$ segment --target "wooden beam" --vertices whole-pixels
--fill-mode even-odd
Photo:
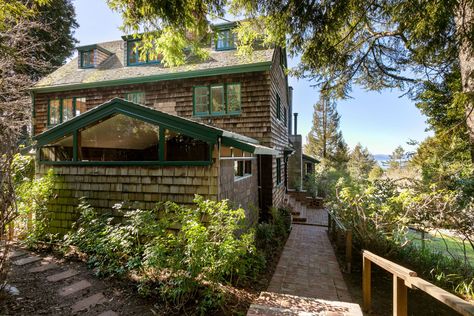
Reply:
[[[368,313],[371,309],[371,262],[369,259],[364,256],[363,259],[363,275],[362,279],[363,299],[363,311]]]
[[[407,316],[407,306],[408,302],[407,297],[407,288],[403,279],[400,278],[395,275],[393,275],[393,315],[396,316]]]

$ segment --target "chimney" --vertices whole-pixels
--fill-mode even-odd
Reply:
[[[297,113],[292,114],[294,115],[294,135],[298,135],[297,130],[297,121],[298,113]]]

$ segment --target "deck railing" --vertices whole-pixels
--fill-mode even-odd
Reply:
[[[363,311],[368,313],[371,309],[371,264],[373,263],[384,269],[393,275],[393,315],[402,316],[407,315],[407,288],[415,289],[419,289],[430,295],[444,304],[449,306],[462,315],[474,315],[474,305],[469,303],[454,295],[440,288],[417,276],[415,272],[366,250],[363,250],[363,276],[362,280],[363,296]]]
[[[328,233],[330,238],[335,244],[337,248],[343,248],[346,266],[346,272],[350,273],[352,264],[352,230],[345,227],[344,225],[332,211],[327,210],[328,214]]]

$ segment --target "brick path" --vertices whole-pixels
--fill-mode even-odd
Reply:
[[[262,292],[260,296],[251,306],[247,315],[362,315],[359,305],[352,303],[352,299],[342,275],[332,246],[328,238],[326,228],[312,225],[324,221],[327,225],[327,212],[323,210],[307,209],[303,211],[310,221],[303,225],[294,223],[291,232],[270,283],[267,292]]]

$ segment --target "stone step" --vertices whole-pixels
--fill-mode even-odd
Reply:
[[[46,261],[40,263],[42,264],[41,266],[29,269],[28,272],[34,273],[43,272],[48,270],[53,269],[58,267],[59,266],[53,263],[50,263]]]
[[[119,315],[115,312],[111,310],[108,310],[98,315],[99,316],[117,316]]]
[[[28,254],[26,251],[18,250],[12,250],[14,251],[10,251],[8,255],[8,258],[11,259],[22,256]]]
[[[48,281],[53,282],[61,281],[61,280],[69,278],[78,274],[79,274],[79,272],[75,270],[70,269],[70,270],[52,275],[48,276],[47,279]]]
[[[28,264],[42,260],[42,257],[36,256],[30,256],[28,257],[14,261],[13,264],[18,266],[22,266]]]
[[[81,280],[79,281],[64,287],[59,290],[58,293],[61,296],[67,296],[92,286],[93,285],[89,282],[85,280]]]
[[[77,302],[73,305],[71,307],[73,313],[77,313],[77,312],[90,309],[90,308],[102,303],[106,302],[106,299],[102,293],[98,293],[88,297]]]
[[[293,217],[293,222],[296,223],[306,222],[307,220],[307,218],[301,217]]]

